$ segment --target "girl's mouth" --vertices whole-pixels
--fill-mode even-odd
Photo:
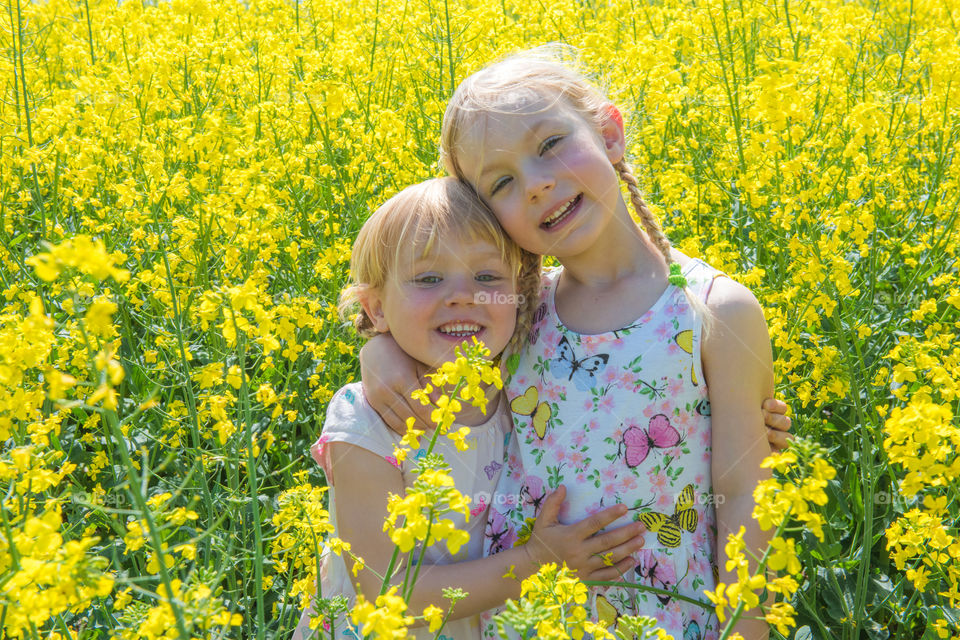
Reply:
[[[460,340],[472,337],[477,335],[482,331],[483,327],[478,324],[470,322],[451,322],[438,327],[437,331],[447,337],[454,338]]]
[[[555,211],[548,216],[540,225],[544,230],[550,230],[560,225],[572,215],[582,201],[582,194],[579,194],[565,203]]]

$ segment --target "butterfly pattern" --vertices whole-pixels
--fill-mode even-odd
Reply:
[[[676,500],[674,511],[672,515],[655,512],[640,513],[639,518],[647,527],[651,531],[657,533],[657,540],[666,547],[677,548],[680,544],[683,530],[695,532],[698,522],[698,516],[694,506],[694,488],[691,484],[685,486]]]
[[[595,386],[597,373],[601,372],[606,366],[609,359],[609,354],[603,353],[584,357],[579,359],[575,356],[573,348],[566,336],[562,336],[557,348],[558,356],[550,360],[550,370],[556,377],[570,381],[581,391],[589,390]]]
[[[632,426],[624,431],[623,438],[626,463],[628,467],[636,467],[644,462],[652,448],[667,448],[677,446],[681,439],[679,432],[671,426],[666,415],[658,414],[651,418],[647,429],[643,430],[636,426]]]
[[[557,314],[554,293],[560,270],[546,272],[530,339],[505,384],[515,427],[488,515],[488,533],[485,554],[507,549],[527,537],[546,496],[563,484],[567,494],[558,518],[565,523],[578,521],[618,502],[628,506],[628,515],[611,527],[635,519],[646,525],[645,546],[634,555],[637,564],[627,580],[657,588],[658,592],[640,592],[613,586],[589,586],[590,617],[612,628],[621,616],[638,614],[656,617],[660,627],[676,638],[717,639],[719,624],[713,611],[704,611],[671,593],[700,599],[704,589],[715,588],[715,505],[697,498],[712,495],[710,403],[700,360],[702,327],[683,291],[670,285],[648,311],[615,331],[584,335],[567,328]],[[717,271],[695,259],[683,267],[690,293],[702,297]],[[497,638],[496,624],[485,616],[484,637]]]
[[[511,402],[510,407],[513,412],[521,415],[528,416],[532,418],[531,424],[535,432],[541,440],[545,437],[546,430],[552,416],[552,411],[550,405],[544,402],[539,402],[538,391],[536,387],[532,386],[525,391],[523,395],[515,397]]]

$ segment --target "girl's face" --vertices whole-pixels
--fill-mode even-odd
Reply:
[[[462,173],[487,203],[512,239],[527,251],[564,258],[576,255],[594,246],[620,210],[627,212],[619,189],[619,176],[612,165],[622,159],[625,148],[623,130],[616,117],[611,117],[598,129],[564,101],[558,100],[551,103],[541,102],[506,113],[487,112],[480,114],[468,125],[459,142],[463,150],[477,150],[473,153],[460,153]]]
[[[437,245],[425,256],[414,246],[403,248],[395,271],[388,279],[382,290],[368,290],[360,300],[378,332],[390,332],[402,351],[433,369],[455,358],[454,348],[473,337],[483,341],[492,354],[499,354],[506,347],[515,329],[517,313],[516,286],[513,269],[501,256],[500,250],[489,241],[458,238],[454,232],[438,238]]]

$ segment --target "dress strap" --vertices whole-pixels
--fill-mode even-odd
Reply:
[[[700,300],[705,301],[709,295],[715,280],[720,277],[729,277],[724,273],[716,269],[699,259],[692,259],[684,269],[684,274],[687,279],[687,285],[691,292]]]

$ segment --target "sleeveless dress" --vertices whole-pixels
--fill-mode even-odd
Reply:
[[[681,289],[670,284],[655,304],[637,320],[617,330],[593,335],[579,334],[565,327],[557,316],[554,296],[562,268],[544,273],[539,307],[518,367],[505,386],[515,429],[507,447],[504,469],[491,504],[485,536],[485,556],[524,542],[546,495],[564,483],[567,497],[559,521],[570,524],[609,506],[623,502],[631,511],[610,527],[641,519],[647,526],[644,548],[634,555],[638,565],[622,579],[707,601],[702,591],[715,588],[716,520],[711,477],[711,426],[709,402],[700,360],[702,325]],[[650,615],[676,639],[717,638],[718,623],[712,609],[707,610],[669,595],[619,587],[591,587],[588,602],[591,619],[605,623],[612,632],[620,615]],[[692,293],[704,301],[716,276],[723,275],[700,260],[692,260],[682,269]],[[486,613],[482,625],[485,638],[498,637],[491,613]]]
[[[498,406],[488,409],[488,420],[472,428],[466,439],[469,449],[460,452],[447,437],[438,438],[433,452],[442,454],[450,469],[456,488],[471,499],[470,519],[459,513],[451,513],[443,516],[453,521],[457,529],[468,531],[471,539],[453,556],[444,543],[439,543],[426,547],[421,575],[429,570],[430,565],[450,564],[480,558],[488,505],[501,472],[506,436],[511,427],[503,393]],[[426,451],[429,433],[420,438],[422,447],[403,462],[398,462],[392,453],[402,438],[387,427],[367,401],[361,383],[352,383],[341,388],[330,401],[321,435],[311,449],[311,455],[324,470],[328,481],[330,522],[336,530],[336,485],[340,480],[332,476],[329,442],[345,442],[360,447],[382,457],[400,469],[405,485],[411,486],[416,477],[414,470],[417,461]],[[325,550],[322,554],[320,572],[320,593],[323,597],[346,596],[352,609],[356,596],[352,577],[342,557]],[[479,615],[448,621],[438,636],[425,627],[411,628],[407,637],[446,640],[468,640],[479,638]],[[317,634],[309,628],[310,618],[315,614],[311,608],[303,613],[291,640],[326,639],[331,637],[329,621],[324,621]],[[333,624],[336,640],[360,640],[362,624],[356,626],[342,614]],[[385,517],[387,510],[385,504],[368,508],[381,508]],[[412,611],[410,615],[419,615],[421,611]]]

